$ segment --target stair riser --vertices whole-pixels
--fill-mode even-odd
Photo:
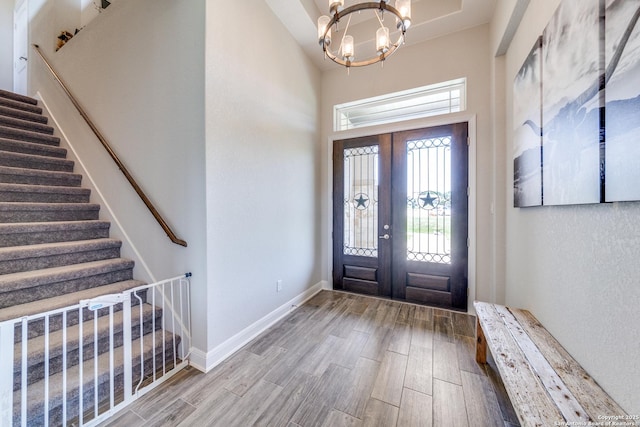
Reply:
[[[0,166],[48,171],[65,172],[73,172],[74,167],[74,163],[71,161],[60,159],[42,157],[34,158],[19,156],[13,156],[9,153],[2,152],[0,155]]]
[[[28,288],[18,289],[11,291],[0,293],[0,308],[10,307],[14,305],[27,303],[46,298],[51,298],[63,294],[71,293],[108,284],[132,279],[132,269],[124,269],[71,280],[54,283],[42,283],[41,285]]]
[[[16,233],[0,235],[0,247],[5,247],[30,245],[46,243],[76,241],[104,238],[109,237],[109,227],[105,226],[100,228],[91,228],[75,230],[48,231],[44,232],[34,232]]]
[[[27,338],[32,339],[44,334],[44,319],[29,321],[28,325]],[[49,324],[49,331],[54,332],[59,330],[63,327],[62,314],[59,315],[50,317]],[[75,310],[67,313],[67,327],[71,327],[78,324],[79,312]],[[18,343],[22,342],[22,325],[18,324],[15,328],[14,338],[14,342]],[[88,310],[83,310],[82,321],[85,322],[93,319],[93,312]],[[137,292],[143,303],[147,301],[147,290],[145,289]],[[141,303],[137,298],[131,298],[131,305],[133,309]],[[99,317],[109,314],[109,308],[98,310]],[[121,303],[114,306],[114,313],[119,312],[122,308]],[[77,304],[78,300],[74,302],[69,304]]]
[[[40,354],[39,361],[28,361],[28,371],[27,384],[30,385],[35,383],[44,379],[44,355]],[[68,343],[67,350],[67,368],[77,365],[79,361],[78,343],[77,339]],[[61,349],[50,349],[57,354],[49,359],[49,374],[53,375],[62,371],[63,362],[61,353]],[[143,323],[143,335],[160,330],[161,322],[161,312],[156,317],[155,324],[149,320]],[[98,354],[103,354],[109,351],[111,345],[108,333],[98,338]],[[92,337],[90,342],[83,341],[83,360],[91,360],[94,356],[94,345]],[[113,347],[116,348],[123,346],[123,338],[122,325],[118,325],[114,327]],[[21,386],[21,368],[18,363],[17,371],[14,366],[14,382],[13,391],[19,390]],[[131,328],[131,339],[134,340],[140,338],[140,326],[137,321]]]
[[[70,174],[51,176],[44,176],[29,174],[4,174],[0,172],[0,183],[18,184],[37,185],[63,186],[74,187],[80,187],[82,179],[81,175]]]
[[[31,427],[37,427],[44,426],[44,402],[40,402],[29,406],[27,425]],[[67,395],[67,418],[68,422],[78,417],[79,395],[79,387],[69,388]],[[111,387],[109,372],[98,376],[98,385],[97,390],[99,404],[108,404]],[[50,401],[49,408],[49,425],[62,425],[62,398]],[[93,381],[85,380],[83,387],[83,406],[85,409],[94,407],[94,395],[95,387]],[[122,365],[114,368],[114,395],[119,397],[124,389],[123,372]],[[173,368],[173,360],[176,349],[168,342],[165,346],[166,366],[168,371]],[[133,381],[134,389],[140,380],[140,359],[136,357],[132,361]],[[14,405],[13,426],[20,426],[20,401],[14,397]],[[145,357],[143,368],[145,373],[152,373],[154,356]],[[163,361],[162,346],[160,346],[155,357],[156,366],[162,366]],[[176,345],[179,345],[180,339],[176,336]],[[120,402],[116,398],[116,403]]]
[[[33,155],[44,156],[65,159],[67,154],[67,150],[63,148],[53,146],[23,142],[5,139],[0,139],[0,150],[9,152]]]
[[[48,123],[48,118],[39,114],[34,113],[22,110],[16,109],[11,108],[0,105],[0,116],[10,117],[13,118],[46,124]]]
[[[15,260],[0,261],[0,275],[62,266],[94,261],[119,258],[120,256],[120,246],[95,250],[43,256],[35,256],[31,258],[27,258]]]
[[[0,223],[42,222],[65,221],[88,220],[97,220],[99,215],[99,211],[92,209],[85,210],[62,210],[40,211],[0,211]]]
[[[3,126],[15,129],[19,129],[26,130],[32,132],[42,133],[48,135],[53,135],[54,129],[50,126],[41,123],[15,118],[0,115],[0,126]]]
[[[60,138],[51,135],[19,129],[0,126],[0,137],[3,138],[11,139],[28,142],[37,143],[55,146],[60,146]]]
[[[33,192],[34,193],[26,192],[0,191],[0,202],[18,202],[41,203],[88,203],[90,199],[90,195],[89,192],[79,192],[75,194],[55,193]]]
[[[0,106],[2,106],[18,110],[25,111],[36,114],[42,114],[42,108],[35,105],[23,103],[5,98],[0,97]]]

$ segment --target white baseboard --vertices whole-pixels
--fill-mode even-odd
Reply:
[[[206,373],[222,362],[242,347],[299,306],[324,289],[331,289],[330,284],[326,281],[321,281],[316,284],[301,294],[284,304],[216,347],[208,352],[195,348],[191,348],[190,365],[199,370]]]
[[[194,347],[190,348],[189,362],[190,366],[195,368],[202,372],[206,372],[206,363],[207,357],[206,353],[199,349]]]

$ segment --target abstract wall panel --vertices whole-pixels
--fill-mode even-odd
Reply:
[[[521,207],[540,206],[542,202],[542,141],[541,134],[542,116],[541,112],[542,104],[542,67],[542,37],[539,37],[514,80],[514,94],[513,117],[514,145],[513,149],[514,165],[514,207]]]
[[[543,99],[543,181],[544,205],[562,205],[600,202],[601,185],[600,166],[600,139],[601,119],[600,78],[603,66],[600,53],[600,41],[604,35],[601,26],[602,3],[598,0],[564,0],[559,7],[543,33],[542,77]]]
[[[606,4],[605,58],[606,70],[606,116],[605,185],[605,201],[621,201],[640,200],[640,25],[638,21],[640,14],[640,0],[608,0]]]

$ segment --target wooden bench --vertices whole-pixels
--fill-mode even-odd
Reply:
[[[490,350],[506,389],[522,427],[531,426],[582,426],[637,425],[639,417],[627,415],[551,335],[536,319],[529,311],[476,301],[474,305],[477,313],[477,331],[476,360],[480,363],[486,363],[487,348]]]

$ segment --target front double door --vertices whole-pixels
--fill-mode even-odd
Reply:
[[[422,129],[335,141],[333,156],[334,175],[333,200],[333,286],[337,289],[462,310],[467,308],[468,210],[468,130],[467,122]]]

